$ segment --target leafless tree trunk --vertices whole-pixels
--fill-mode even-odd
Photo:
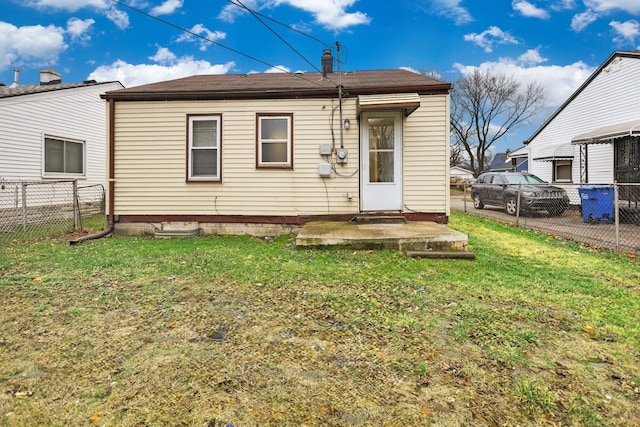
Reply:
[[[489,71],[481,71],[476,69],[472,74],[466,75],[456,80],[453,84],[451,92],[451,126],[452,146],[459,144],[464,150],[469,158],[470,167],[477,176],[483,171],[490,154],[489,150],[494,143],[512,129],[516,128],[538,113],[545,101],[545,95],[544,90],[540,84],[532,83],[522,90],[520,83],[514,79],[503,74],[496,74]]]

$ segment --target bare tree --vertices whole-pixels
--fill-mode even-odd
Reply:
[[[461,77],[454,82],[451,91],[451,128],[452,146],[459,144],[467,154],[470,167],[477,177],[487,166],[487,162],[490,157],[490,149],[494,143],[508,132],[522,124],[537,113],[542,107],[545,100],[544,88],[539,83],[532,83],[522,90],[520,83],[506,75],[489,71],[481,71],[476,69],[473,73]]]

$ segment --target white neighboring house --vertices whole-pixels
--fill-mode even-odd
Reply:
[[[450,169],[450,177],[453,182],[457,177],[460,177],[465,180],[469,180],[474,179],[473,171],[457,166],[451,166]]]
[[[92,80],[79,83],[62,83],[60,74],[51,69],[40,71],[40,85],[22,85],[18,83],[19,70],[15,69],[14,84],[0,86],[0,180],[43,181],[76,179],[79,187],[106,183],[106,155],[107,123],[106,102],[99,97],[105,92],[124,88],[120,82],[98,83]]]
[[[624,183],[640,183],[640,103],[637,98],[640,91],[640,51],[615,51],[530,138],[528,143],[530,172],[549,182],[558,183],[600,184],[617,182]]]

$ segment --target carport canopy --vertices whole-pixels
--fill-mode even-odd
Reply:
[[[594,144],[611,143],[613,139],[629,136],[640,136],[640,119],[632,121],[606,126],[578,135],[572,139],[571,144],[575,145],[584,144]]]

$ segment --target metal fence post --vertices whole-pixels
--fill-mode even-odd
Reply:
[[[516,201],[516,226],[519,226],[520,209],[521,189],[521,183],[518,184],[518,189]]]
[[[618,183],[614,180],[614,209],[615,231],[615,245],[616,251],[619,251],[620,236],[619,234],[620,228],[619,205],[618,201],[619,193]]]
[[[77,181],[73,179],[72,184],[72,189],[73,197],[72,201],[73,209],[73,229],[74,231],[78,229],[78,216],[79,212],[78,199],[78,194]]]
[[[463,186],[463,199],[464,209],[464,213],[467,213],[467,191],[468,187],[466,181]]]
[[[22,183],[22,219],[23,231],[27,232],[26,231],[27,225],[27,185],[26,183]]]

